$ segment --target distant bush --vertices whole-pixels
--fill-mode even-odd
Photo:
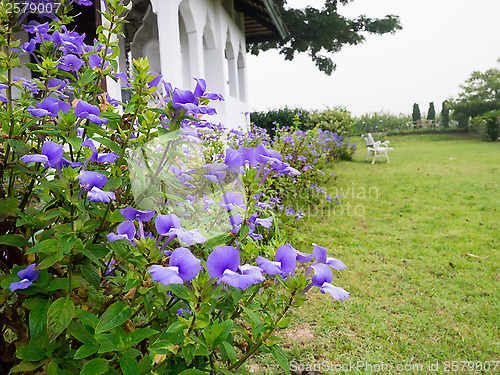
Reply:
[[[310,111],[299,108],[291,108],[285,107],[285,108],[254,112],[250,114],[251,123],[264,129],[271,135],[275,134],[275,128],[293,127],[304,131],[313,129],[318,126],[322,129],[330,131],[343,136],[351,133],[353,128],[354,120],[349,111],[344,108],[340,107],[327,108],[326,110],[316,110]]]
[[[307,128],[311,129],[317,126],[322,129],[330,131],[342,136],[352,133],[354,122],[350,112],[346,109],[341,107],[335,107],[333,108],[329,108],[325,110],[315,110],[311,112],[305,122]]]
[[[499,139],[500,131],[499,121],[500,115],[500,110],[495,111],[491,111],[481,116],[477,116],[470,119],[469,126],[471,131],[475,132],[481,135],[482,139],[485,141],[495,141]]]
[[[404,114],[395,115],[383,112],[379,113],[375,112],[362,115],[362,116],[355,118],[353,128],[353,130],[356,134],[371,133],[393,131],[405,131],[411,129],[412,121],[412,116]]]
[[[250,121],[257,126],[266,130],[270,135],[274,135],[276,127],[290,127],[297,123],[299,129],[303,130],[307,129],[305,125],[309,120],[309,111],[299,108],[290,108],[286,107],[284,108],[254,112],[250,114]],[[299,113],[298,120],[295,117]]]

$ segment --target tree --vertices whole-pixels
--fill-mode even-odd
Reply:
[[[443,101],[442,104],[442,108],[440,116],[441,116],[441,123],[444,128],[448,128],[449,126],[450,121],[449,112],[449,106],[447,101]]]
[[[361,16],[355,19],[349,19],[339,14],[337,9],[339,3],[345,6],[350,0],[325,0],[322,10],[311,6],[301,9],[286,7],[288,0],[275,0],[282,19],[288,29],[289,34],[285,39],[273,42],[256,42],[248,45],[248,49],[251,53],[256,55],[261,51],[276,49],[284,56],[285,60],[293,60],[296,52],[303,53],[307,52],[319,70],[330,76],[337,66],[331,58],[325,54],[339,52],[344,44],[355,45],[362,43],[365,39],[364,34],[380,34],[393,33],[402,28],[398,16],[390,15],[380,19]]]
[[[427,115],[427,119],[430,120],[435,120],[436,114],[433,102],[430,102],[428,111]]]
[[[462,90],[457,99],[450,103],[450,107],[452,111],[452,118],[459,122],[462,127],[467,129],[468,125],[469,119],[483,115],[489,112],[499,110],[500,108],[500,70],[496,68],[492,68],[484,72],[476,71],[472,73],[470,78],[466,80],[464,84],[460,86]]]
[[[416,103],[415,102],[413,106],[412,119],[414,122],[421,119],[421,115],[419,107],[420,106]]]

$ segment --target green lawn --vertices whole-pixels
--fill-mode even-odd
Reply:
[[[330,248],[329,255],[343,260],[350,268],[336,275],[333,283],[349,291],[352,295],[344,304],[314,291],[312,299],[297,312],[291,329],[284,333],[294,360],[306,365],[321,365],[321,374],[337,365],[361,362],[373,365],[382,363],[394,366],[392,373],[425,374],[445,372],[446,361],[450,362],[449,370],[465,374],[483,373],[500,374],[500,362],[493,372],[494,362],[500,359],[500,143],[486,143],[455,135],[391,136],[390,164],[377,161],[375,165],[365,162],[366,150],[361,138],[353,140],[360,146],[352,162],[339,162],[331,167],[337,177],[323,187],[332,195],[342,195],[342,204],[333,210],[311,210],[307,220],[302,220],[295,243],[298,249],[311,252],[311,242]],[[490,361],[491,372],[477,371],[479,363],[452,363],[452,361]],[[263,356],[260,372],[278,373]],[[372,373],[386,374],[391,372],[374,369]],[[371,373],[360,368],[350,373]],[[397,372],[397,364],[407,366]]]

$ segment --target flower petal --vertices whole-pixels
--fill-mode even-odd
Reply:
[[[22,279],[27,279],[30,281],[35,281],[38,277],[39,270],[35,270],[36,264],[37,263],[33,263],[23,270],[20,271],[16,274]]]
[[[313,254],[316,261],[321,262],[325,262],[327,259],[327,249],[324,247],[317,245],[313,243]]]
[[[326,294],[324,293],[329,293],[334,299],[344,301],[348,298],[350,297],[350,293],[346,291],[342,288],[340,287],[336,287],[329,283],[325,282],[320,288],[321,293]]]
[[[222,276],[226,270],[230,270],[234,272],[238,269],[240,262],[240,256],[239,251],[235,248],[231,246],[216,246],[213,252],[207,257],[206,265],[209,275],[214,278],[218,278]]]
[[[161,235],[166,236],[169,231],[173,228],[179,229],[181,228],[181,224],[179,219],[175,214],[163,215],[160,214],[156,217],[155,222],[155,226],[157,230],[157,232]]]
[[[339,259],[333,258],[328,257],[326,262],[324,263],[332,267],[337,270],[341,271],[342,270],[347,269],[347,266],[341,261]]]
[[[154,265],[146,272],[150,273],[153,280],[159,282],[164,285],[177,284],[182,284],[183,282],[182,278],[179,275],[177,267],[165,267],[158,265]]]
[[[287,274],[295,271],[297,258],[296,250],[289,244],[287,243],[277,248],[276,252],[275,261],[281,263],[281,268],[284,273]]]
[[[195,257],[188,248],[179,247],[174,250],[171,255],[169,265],[171,266],[178,267],[178,273],[181,278],[185,281],[189,281],[193,279],[198,275],[200,270],[202,269],[201,264],[201,260]]]
[[[283,273],[281,267],[281,263],[279,262],[274,262],[267,259],[261,256],[256,257],[256,262],[263,271],[269,275],[282,275]]]
[[[333,279],[333,275],[331,270],[329,266],[328,266],[323,263],[319,263],[317,264],[312,266],[312,267],[314,271],[314,275],[311,280],[312,284],[318,287],[320,287],[325,283],[330,283]]]

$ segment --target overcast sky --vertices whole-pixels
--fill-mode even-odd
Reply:
[[[410,113],[414,102],[418,103],[422,112],[426,112],[431,101],[435,104],[436,112],[440,113],[442,101],[457,95],[460,90],[459,86],[476,70],[482,71],[500,65],[496,62],[500,55],[500,0],[355,0],[347,6],[339,6],[340,13],[350,18],[363,14],[369,17],[382,17],[387,14],[399,15],[404,29],[393,34],[379,35],[367,35],[365,43],[355,46],[345,46],[341,52],[332,56],[338,67],[330,77],[320,73],[307,55],[299,54],[290,62],[274,51],[263,53],[256,57],[252,55],[247,56],[250,107],[252,111],[288,107],[301,107],[307,109],[322,109],[335,106],[344,106],[355,115],[371,112]],[[323,0],[292,0],[287,3],[296,7],[303,7],[308,4],[322,6]]]

